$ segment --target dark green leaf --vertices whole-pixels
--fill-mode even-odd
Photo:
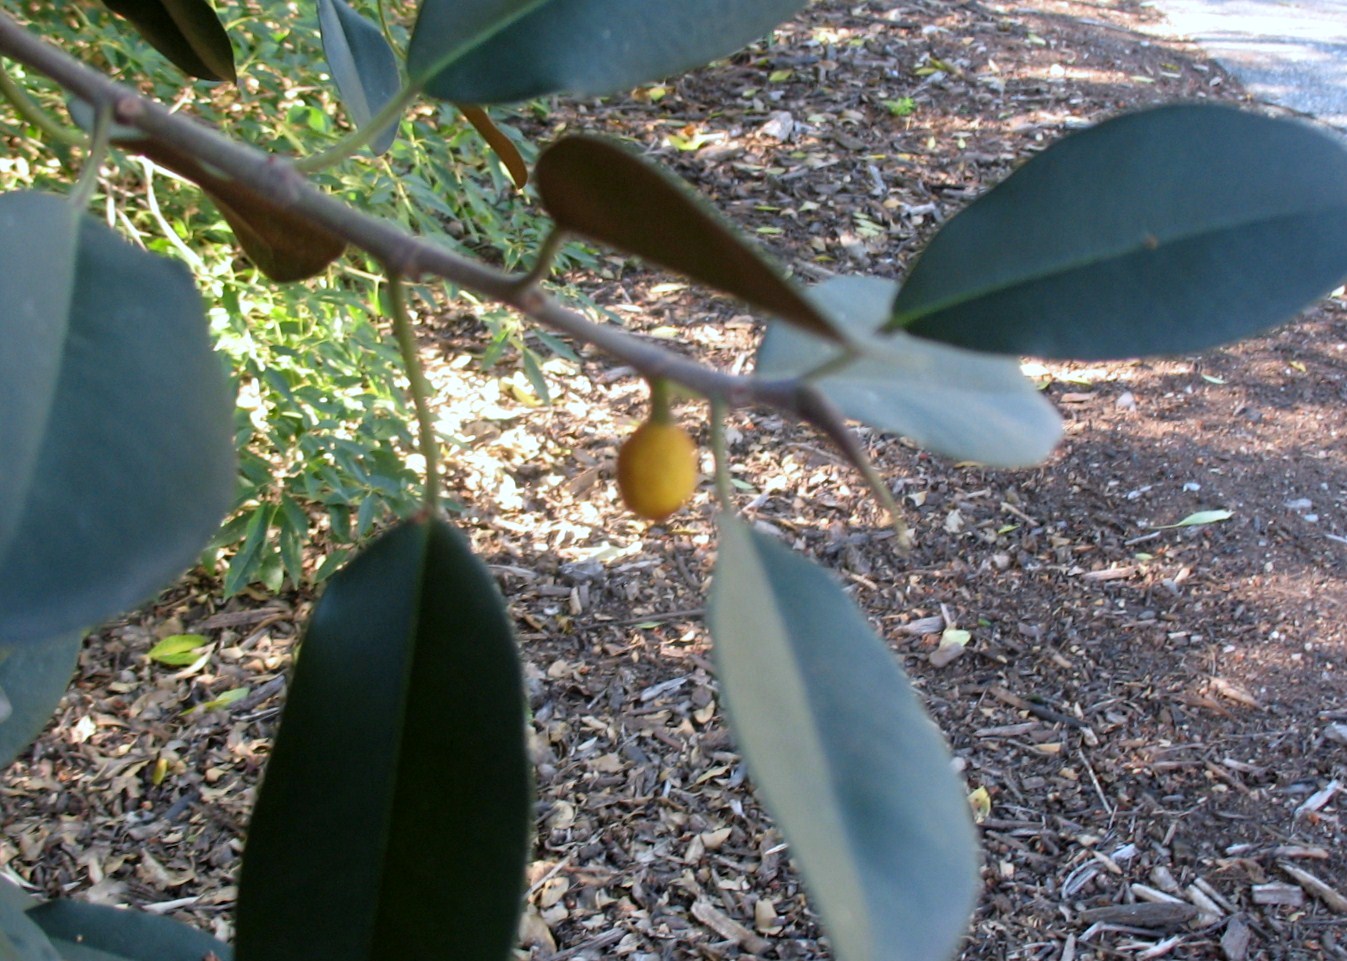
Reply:
[[[18,885],[0,876],[0,912],[7,911],[26,912],[41,902],[21,889]]]
[[[257,579],[264,550],[268,543],[268,532],[277,506],[270,504],[264,504],[252,510],[244,536],[244,541],[230,563],[223,586],[226,596],[232,596]]]
[[[244,252],[264,275],[273,280],[284,283],[307,279],[321,273],[345,251],[345,241],[325,231],[303,217],[242,192],[226,191],[201,184],[229,225]]]
[[[74,632],[38,643],[8,647],[0,645],[0,696],[9,706],[8,716],[0,717],[0,770],[8,766],[37,736],[50,720],[74,673],[84,636],[82,632]]]
[[[520,668],[508,617],[492,577],[455,530],[438,520],[407,522],[386,533],[329,583],[306,633],[283,717],[249,831],[238,904],[238,954],[249,961],[441,957],[502,961],[510,956],[521,902],[532,807]]]
[[[758,790],[783,830],[840,961],[935,961],[949,957],[966,929],[977,885],[977,846],[965,793],[941,736],[926,715],[897,662],[858,609],[824,570],[736,518],[721,519],[719,553],[708,613],[717,670],[734,731]]]
[[[81,944],[51,938],[52,943],[59,951],[61,961],[128,961],[125,957],[100,950]]]
[[[0,314],[0,405],[6,450],[20,452],[4,473],[5,498],[0,499],[0,635],[10,644],[34,643],[85,628],[144,599],[192,563],[229,506],[234,486],[231,403],[222,366],[211,348],[201,302],[185,268],[131,246],[93,218],[82,217],[72,233],[65,199],[43,194],[0,195],[0,294],[11,307]]]
[[[423,0],[408,52],[408,71],[434,97],[461,102],[483,104],[519,101],[559,91],[588,96],[624,91],[643,82],[675,74],[724,56],[767,33],[772,27],[805,6],[805,0],[680,0],[676,3],[651,4],[645,0]]]
[[[4,961],[63,961],[42,930],[27,914],[38,902],[24,893],[15,885],[0,877],[0,958]]]
[[[228,945],[192,927],[164,916],[70,900],[62,899],[45,902],[26,912],[69,959],[78,957],[67,950],[71,946],[88,949],[128,961],[202,961],[212,954],[222,961],[231,961],[234,952]]]
[[[1347,274],[1347,151],[1339,141],[1300,122],[1274,119],[1214,104],[1167,107],[1126,115],[1062,139],[954,218],[935,236],[896,298],[889,327],[976,350],[1064,358],[1101,359],[1199,350],[1242,337],[1283,321],[1331,289]]]
[[[103,0],[107,8],[130,21],[143,38],[186,74],[203,80],[235,82],[236,76],[232,46],[227,33],[207,0]]]
[[[809,290],[810,297],[837,327],[854,333],[861,352],[855,361],[813,381],[845,415],[877,429],[906,436],[923,447],[959,460],[971,460],[997,467],[1028,466],[1042,461],[1061,436],[1061,420],[1052,405],[1021,372],[1018,359],[990,356],[916,338],[899,331],[882,337],[872,336],[887,319],[898,284],[876,278],[839,276]],[[763,377],[794,377],[838,357],[842,348],[785,325],[769,325],[757,355],[756,373]]]
[[[401,84],[396,56],[378,27],[351,8],[344,0],[319,0],[318,9],[322,42],[330,73],[353,123],[362,128],[389,102],[398,94]],[[371,142],[370,147],[376,156],[388,150],[397,136],[397,123],[392,123]]]
[[[822,336],[837,339],[829,321],[758,248],[723,220],[685,184],[612,141],[586,136],[573,136],[557,141],[537,159],[535,179],[544,208],[560,227],[639,256],[739,298],[779,318]]]
[[[544,405],[550,405],[551,399],[547,376],[538,362],[537,357],[531,349],[524,346],[521,350],[521,359],[525,374],[535,394]]]
[[[4,557],[25,513],[5,507],[25,502],[47,434],[46,425],[60,376],[67,328],[59,321],[68,314],[75,281],[76,254],[79,242],[79,213],[69,204],[48,195],[27,193],[0,195],[0,302],[7,306],[0,318],[0,330],[5,330],[4,349],[0,351],[0,446],[5,453],[6,468],[0,471],[0,558]]]

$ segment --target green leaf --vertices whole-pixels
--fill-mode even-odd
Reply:
[[[545,405],[550,405],[552,401],[547,377],[532,350],[526,347],[521,347],[521,358],[524,371],[530,385],[540,401]]]
[[[42,930],[27,914],[38,902],[24,893],[15,885],[0,877],[0,959],[7,961],[62,961],[52,944]]]
[[[245,533],[244,541],[231,561],[224,580],[223,589],[226,596],[232,596],[240,592],[244,587],[258,579],[260,567],[263,561],[265,550],[269,542],[268,535],[271,525],[271,521],[277,510],[275,504],[263,504],[252,511]]]
[[[458,532],[440,520],[405,522],[381,537],[330,582],[315,611],[301,650],[282,721],[249,830],[238,904],[237,949],[249,961],[443,957],[506,960],[516,937],[532,812],[521,671],[508,617],[492,577]]]
[[[465,103],[482,104],[520,101],[558,91],[588,96],[625,91],[641,83],[676,74],[728,54],[759,37],[806,5],[804,0],[680,0],[676,3],[653,4],[640,0],[423,0],[408,51],[408,72],[431,96]]]
[[[26,912],[41,902],[24,891],[16,884],[4,877],[0,877],[0,912],[11,911]]]
[[[1021,372],[1018,362],[1011,358],[994,357],[916,338],[899,331],[879,338],[872,335],[887,319],[897,284],[877,278],[837,276],[809,290],[810,297],[836,326],[852,332],[862,354],[854,361],[814,380],[817,387],[847,416],[880,430],[905,436],[924,447],[959,460],[971,460],[998,467],[1028,466],[1044,460],[1061,436],[1061,421],[1053,406]],[[794,377],[840,356],[840,347],[784,325],[770,325],[757,353],[756,372],[760,377]]]
[[[1171,529],[1192,526],[1198,526],[1221,522],[1231,519],[1234,515],[1232,511],[1224,509],[1214,509],[1192,513],[1174,524],[1160,525],[1151,528],[1157,530]]]
[[[39,925],[68,961],[81,961],[90,955],[74,952],[72,948],[102,952],[92,957],[108,956],[129,961],[201,961],[212,954],[222,961],[232,961],[233,951],[228,945],[192,927],[164,916],[131,910],[62,899],[45,902],[30,909],[26,915]]]
[[[47,437],[47,424],[61,371],[65,330],[62,324],[50,320],[68,315],[75,279],[76,252],[79,244],[79,214],[72,206],[47,195],[26,193],[0,195],[0,302],[7,306],[0,318],[0,331],[4,331],[4,349],[0,354],[0,449],[5,452],[6,469],[0,471],[0,557],[2,559],[25,514],[6,506],[25,502]]]
[[[534,176],[543,206],[559,227],[636,255],[739,298],[779,318],[824,337],[838,339],[830,322],[767,256],[718,215],[684,183],[610,140],[576,135],[556,142],[538,158]]]
[[[840,961],[933,961],[949,957],[965,931],[978,883],[977,846],[962,783],[952,770],[950,754],[894,658],[862,614],[824,570],[732,516],[721,517],[719,555],[708,614],[718,674],[735,735],[757,787],[784,832]]]
[[[401,82],[396,55],[377,26],[358,13],[342,0],[317,0],[321,38],[330,73],[352,121],[358,128],[363,127],[399,93]],[[397,123],[392,123],[371,142],[370,147],[376,156],[387,151],[397,136]]]
[[[0,194],[0,300],[10,306],[0,314],[0,434],[8,458],[0,489],[0,635],[10,644],[34,643],[83,629],[143,600],[194,562],[230,504],[235,482],[230,398],[221,364],[211,348],[201,302],[185,267],[130,246],[92,217],[71,218],[69,204],[63,198],[37,193]]]
[[[1058,358],[1102,359],[1195,351],[1242,337],[1281,322],[1329,291],[1347,274],[1347,152],[1339,141],[1303,123],[1265,117],[1214,104],[1164,107],[1123,116],[1070,136],[1044,151],[953,219],[933,239],[895,300],[890,328],[977,350]]]
[[[150,660],[170,666],[184,666],[192,663],[200,657],[200,650],[209,645],[209,641],[205,636],[198,634],[176,634],[164,638],[153,646],[146,655]]]
[[[211,81],[237,81],[232,46],[228,34],[209,3],[204,0],[103,0],[108,9],[130,21],[143,38],[189,76]]]
[[[50,720],[75,671],[84,636],[83,632],[73,632],[38,643],[16,646],[0,645],[0,698],[8,704],[8,715],[0,718],[0,770],[8,766],[37,736]]]
[[[182,713],[189,715],[197,713],[224,709],[246,697],[250,689],[246,687],[228,689],[217,697],[193,706]]]

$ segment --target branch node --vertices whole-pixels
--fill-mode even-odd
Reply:
[[[113,119],[119,123],[134,126],[145,114],[146,110],[144,102],[139,97],[132,95],[117,97],[113,104]]]

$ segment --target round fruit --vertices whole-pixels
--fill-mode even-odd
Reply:
[[[617,474],[619,490],[623,500],[634,513],[649,520],[660,521],[676,511],[693,493],[697,480],[696,447],[690,436],[677,424],[646,421],[630,436],[618,451]]]

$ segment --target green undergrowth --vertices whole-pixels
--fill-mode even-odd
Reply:
[[[108,156],[92,209],[132,241],[188,264],[208,305],[215,342],[235,384],[239,486],[232,514],[201,560],[230,596],[259,581],[267,590],[322,581],[362,541],[384,524],[416,510],[415,474],[404,465],[414,448],[398,353],[379,301],[381,268],[350,252],[314,281],[281,285],[268,283],[239,253],[226,222],[198,189],[145,159],[114,151]],[[98,5],[25,5],[24,14],[86,62],[253,145],[296,156],[316,154],[349,129],[326,76],[313,84],[312,64],[324,62],[314,6],[263,0],[234,6],[237,16],[226,24],[239,56],[239,85],[191,84],[123,22]],[[364,152],[312,178],[345,201],[476,257],[512,270],[526,263],[548,227],[532,200],[522,199],[496,156],[450,104],[419,103],[406,114],[394,147],[378,160]],[[541,360],[564,345],[529,335],[513,314],[440,285],[415,288],[421,317],[451,311],[483,325],[479,363],[510,372],[521,365],[542,397]],[[0,187],[65,191],[82,153],[44,146],[10,104],[0,102],[0,133],[9,142],[0,166]],[[63,95],[49,83],[10,64],[13,80],[61,123],[70,123]],[[510,112],[493,110],[493,117],[531,164],[538,150],[514,128]],[[407,30],[390,22],[391,40],[404,48]],[[378,18],[374,4],[358,4],[368,15]]]

